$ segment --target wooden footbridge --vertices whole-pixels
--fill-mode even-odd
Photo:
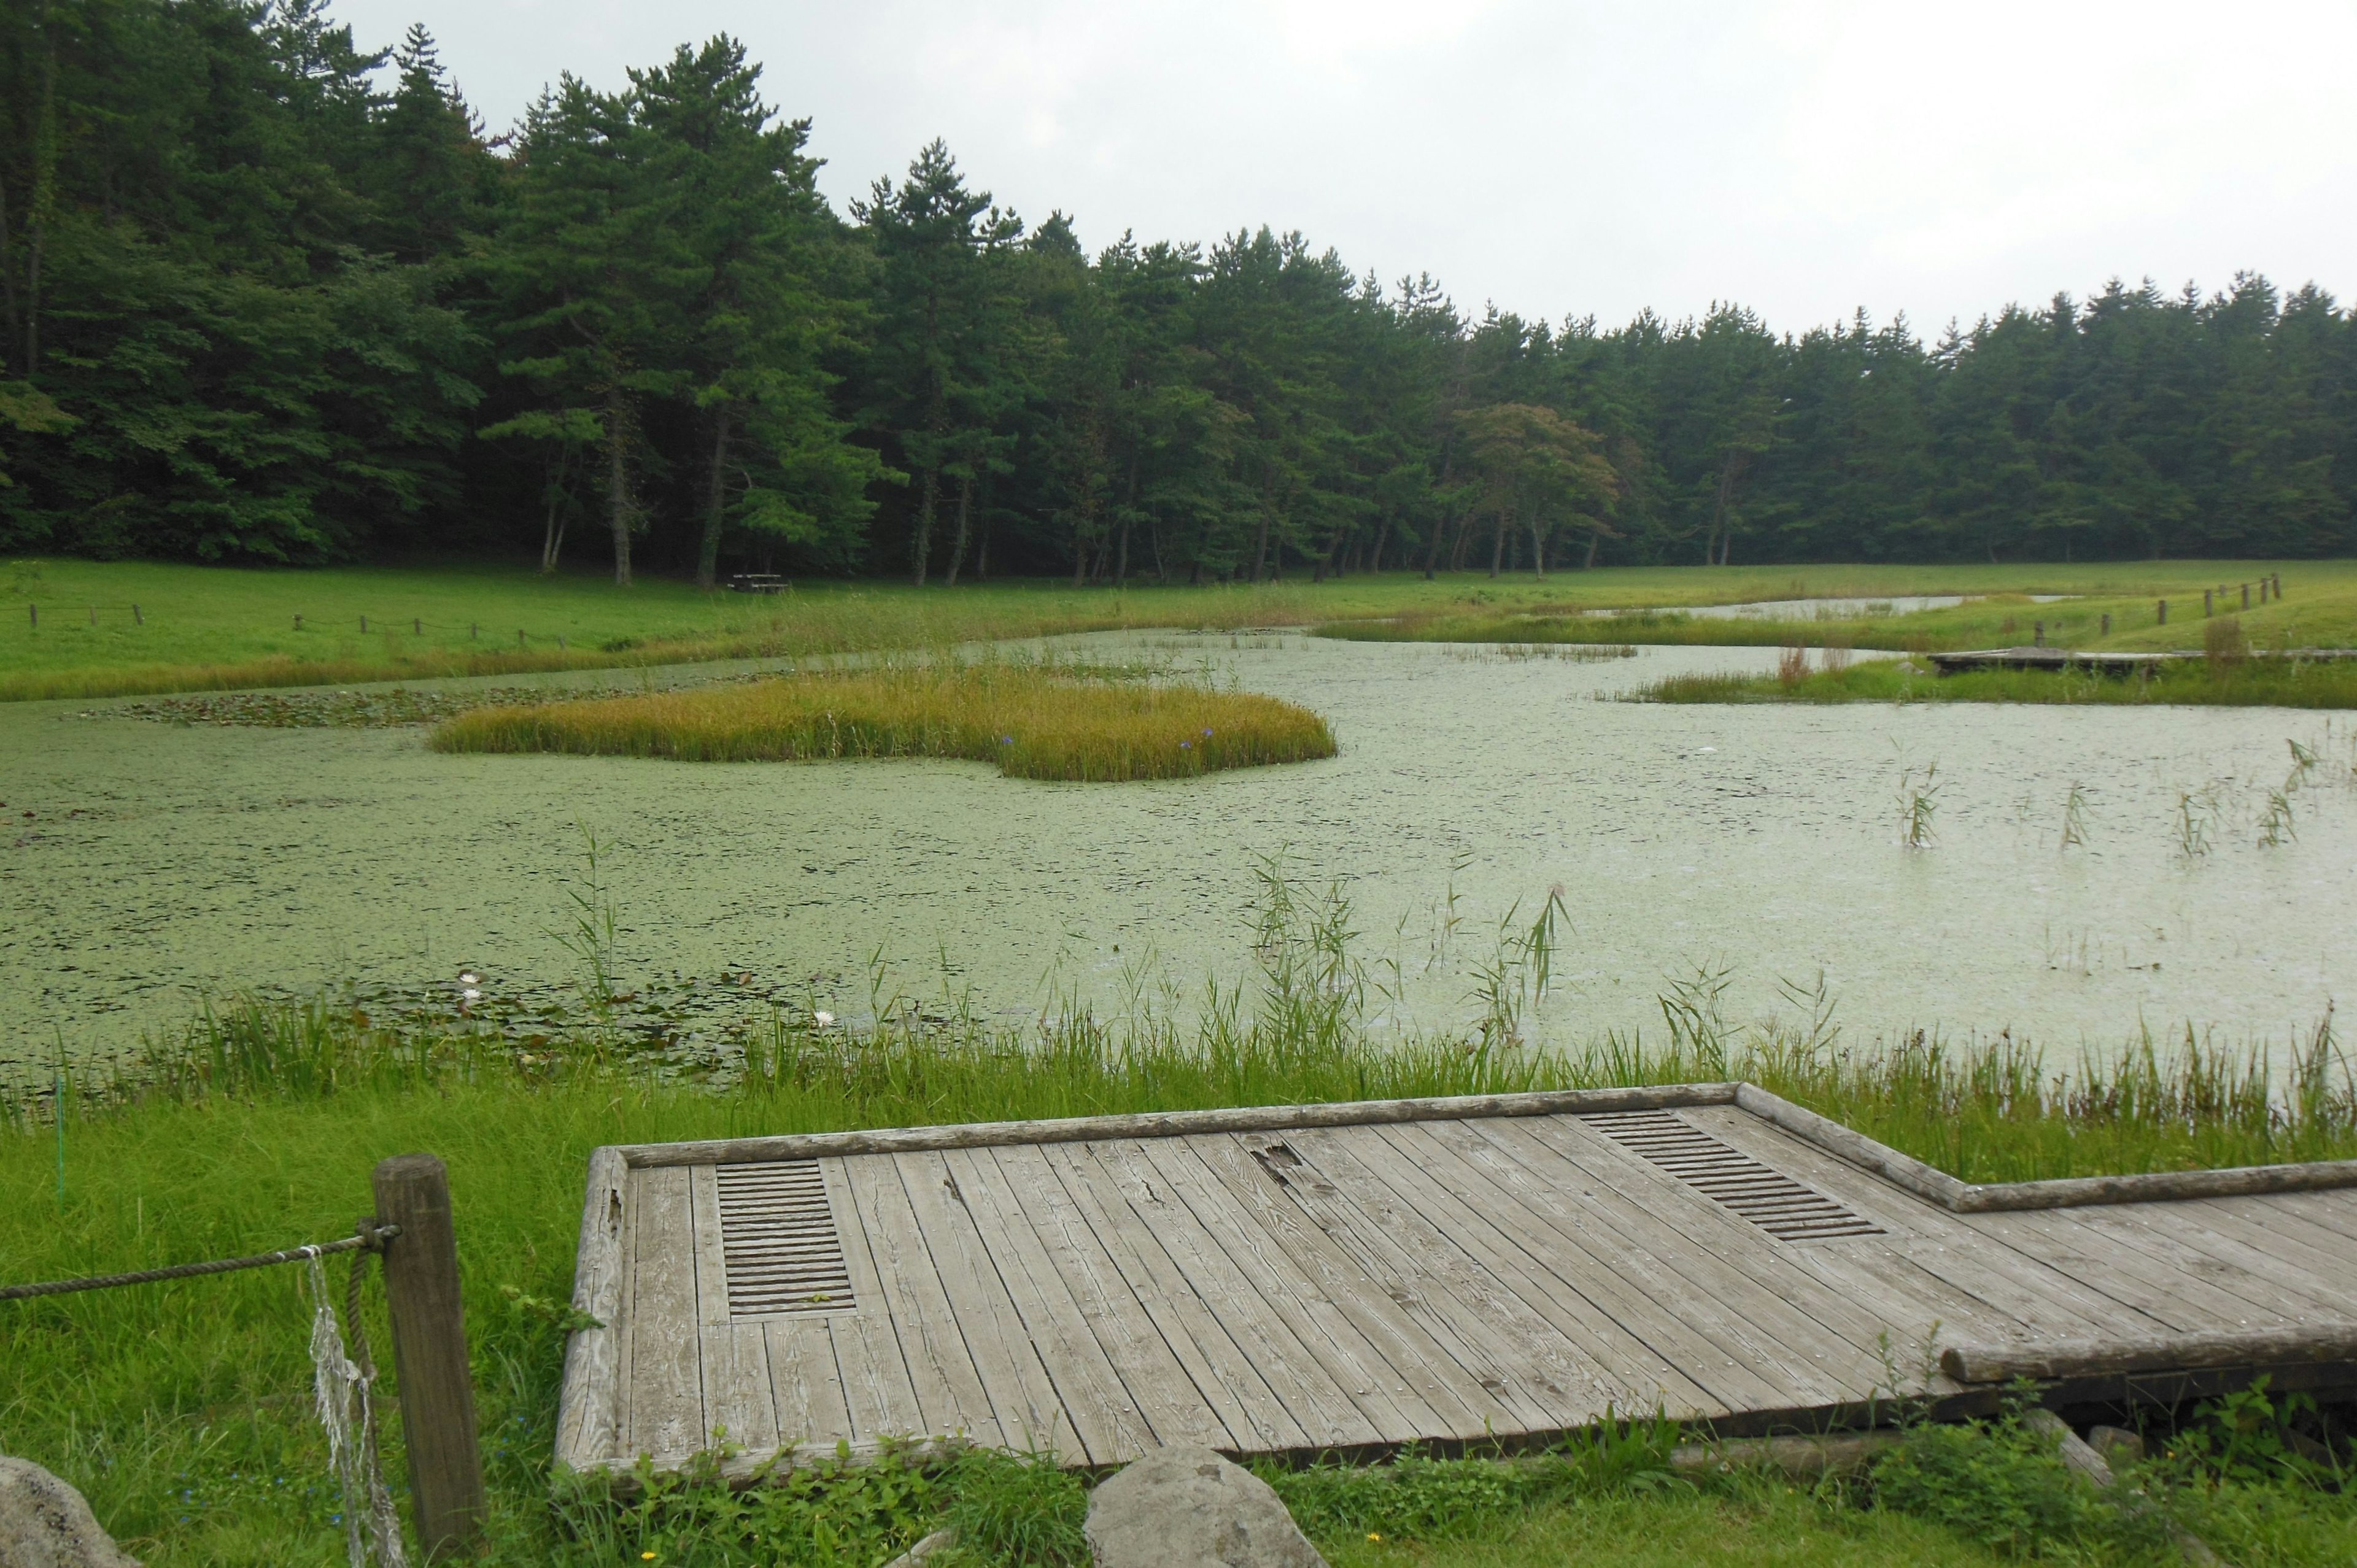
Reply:
[[[1902,1392],[1959,1412],[1991,1408],[2007,1377],[2045,1378],[2050,1400],[2182,1399],[2271,1371],[2278,1387],[2357,1383],[2357,1162],[1969,1187],[1747,1083],[1710,1085],[1230,1111],[608,1147],[592,1156],[574,1304],[601,1325],[573,1336],[563,1389],[557,1455],[576,1468],[626,1472],[643,1455],[662,1469],[721,1447],[730,1475],[914,1440],[1051,1449],[1068,1464],[1114,1465],[1170,1443],[1282,1455],[1545,1441],[1620,1412],[1711,1421],[1722,1434],[1857,1423]]]

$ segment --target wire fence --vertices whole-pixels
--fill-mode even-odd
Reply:
[[[333,618],[293,613],[290,627],[294,632],[335,631],[356,626],[360,635],[407,635],[422,638],[431,633],[449,642],[463,640],[471,643],[504,641],[505,631],[479,621],[448,622],[414,616],[346,613]],[[149,623],[139,603],[77,603],[63,605],[50,600],[48,624],[72,626],[85,621],[90,628],[121,624],[125,617],[134,627],[144,628]],[[569,634],[515,629],[517,648],[553,644],[560,651],[570,650]],[[44,624],[41,602],[27,601],[27,630],[38,633]]]

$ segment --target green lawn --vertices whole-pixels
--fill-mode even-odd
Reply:
[[[898,583],[811,580],[775,598],[699,592],[685,583],[651,578],[626,591],[589,571],[544,577],[527,567],[495,564],[269,569],[54,559],[0,562],[0,699],[317,683],[899,647],[1125,627],[1271,627],[1399,616],[1485,620],[1594,607],[1724,604],[1774,597],[2074,592],[2118,600],[2117,646],[2136,646],[2154,596],[2197,601],[2201,586],[2282,572],[2289,597],[2279,612],[2287,633],[2321,639],[2357,618],[2357,564],[2338,562],[1903,566],[1881,565],[1637,568],[1509,577],[1391,574],[1313,584],[1302,575],[1263,585],[1108,589],[1034,581],[918,590]],[[1687,635],[1645,640],[1776,641],[1788,633],[1753,622],[1707,621]],[[1979,628],[1929,621],[1890,635],[1977,636]],[[2255,639],[2271,634],[2273,607],[2252,622]],[[2004,616],[2038,613],[2017,606],[1985,616],[1992,631]],[[2049,611],[2057,622],[2089,606]]]

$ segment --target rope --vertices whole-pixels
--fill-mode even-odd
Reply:
[[[350,1568],[367,1568],[371,1559],[387,1568],[407,1568],[398,1518],[380,1466],[376,1414],[371,1391],[376,1373],[368,1351],[361,1308],[367,1258],[385,1234],[371,1217],[358,1221],[355,1253],[347,1283],[346,1312],[359,1359],[347,1357],[317,1250],[307,1259],[314,1311],[310,1347],[315,1367],[315,1402],[341,1490]]]
[[[153,1283],[165,1280],[211,1275],[295,1262],[314,1261],[330,1253],[379,1250],[383,1241],[400,1234],[399,1226],[371,1226],[356,1236],[325,1243],[316,1243],[260,1255],[211,1261],[79,1279],[0,1286],[0,1301],[32,1298]]]

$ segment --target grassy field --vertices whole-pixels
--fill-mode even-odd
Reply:
[[[1634,568],[1491,579],[1479,575],[1357,576],[1318,584],[1297,577],[1255,586],[1087,588],[1027,582],[916,590],[898,584],[811,581],[776,597],[701,593],[683,583],[650,579],[627,591],[591,573],[543,576],[525,567],[489,564],[293,570],[24,558],[0,564],[0,700],[330,683],[903,648],[1130,627],[1238,628],[1406,618],[1394,630],[1360,627],[1350,635],[1462,635],[1483,640],[1696,641],[1780,640],[1792,632],[1755,622],[1652,623],[1633,637],[1600,625],[1534,634],[1520,618],[1591,608],[1714,605],[1792,597],[2072,592],[2118,603],[2118,645],[2141,646],[2154,596],[2198,601],[2202,586],[2285,574],[2284,632],[2314,641],[2344,640],[2357,623],[2357,564],[2335,562],[1914,566],[1868,565]],[[1875,637],[1970,637],[1971,625],[1878,632],[1871,624],[1845,622],[1826,629],[1869,648]]]
[[[2242,660],[2215,666],[2197,660],[2123,674],[2082,671],[1986,670],[1943,676],[1928,665],[1908,659],[1869,660],[1792,676],[1766,673],[1706,673],[1668,677],[1631,693],[1629,700],[1680,703],[1803,703],[1954,702],[2126,705],[2273,706],[2317,709],[2357,709],[2357,660],[2308,661],[2273,658]]]
[[[580,1496],[552,1510],[549,1448],[584,1159],[600,1143],[1168,1109],[1748,1076],[1969,1179],[1982,1181],[2357,1155],[2357,1086],[2325,1027],[2271,1074],[2266,1051],[2148,1039],[2098,1066],[2046,1059],[2022,1041],[1960,1049],[1923,1036],[1852,1051],[1826,1022],[1783,1035],[1731,1035],[1670,1002],[1658,1038],[1607,1038],[1577,1055],[1543,1055],[1511,1044],[1532,957],[1501,966],[1490,1016],[1465,1035],[1396,1045],[1362,1033],[1340,932],[1347,908],[1275,904],[1263,925],[1259,988],[1193,1022],[1070,1020],[1019,1033],[957,1021],[856,1036],[798,1013],[774,1015],[709,1073],[658,1077],[595,1028],[516,1052],[462,1026],[393,1028],[329,1006],[229,1008],[153,1047],[136,1074],[78,1086],[60,1129],[43,1098],[0,1106],[0,1276],[37,1280],[260,1251],[345,1232],[379,1157],[422,1148],[450,1163],[491,1487],[495,1563],[872,1564],[944,1518],[1070,1511],[1070,1484],[992,1462],[931,1478],[864,1476],[737,1502],[698,1487],[667,1487],[632,1507]],[[0,1306],[0,1449],[48,1464],[87,1490],[102,1520],[156,1567],[333,1563],[342,1552],[324,1452],[310,1416],[300,1271],[286,1269]],[[1573,1547],[1606,1562],[1715,1560],[1993,1563],[2025,1545],[2091,1561],[2142,1560],[2083,1521],[2004,1548],[1862,1493],[1811,1494],[1735,1481],[1694,1491],[1631,1460],[1584,1470],[1540,1495],[1511,1490],[1487,1469],[1426,1476],[1448,1508],[1412,1488],[1336,1497],[1331,1480],[1286,1482],[1339,1563],[1505,1564]],[[2274,1563],[2343,1562],[2357,1541],[2357,1509],[2312,1487],[2255,1481],[2199,1491]]]
[[[486,707],[447,720],[431,737],[436,749],[459,752],[548,752],[718,761],[934,757],[992,762],[1009,777],[1103,782],[1191,776],[1222,769],[1331,757],[1336,744],[1323,719],[1297,705],[1257,693],[1076,677],[1048,665],[994,662],[784,677],[746,685],[521,707]]]

